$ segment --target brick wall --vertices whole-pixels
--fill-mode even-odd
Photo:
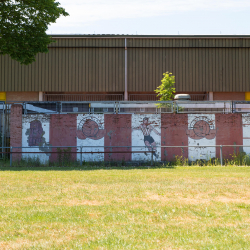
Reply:
[[[63,115],[59,114],[57,115],[51,115],[50,124],[50,144],[53,146],[76,146],[76,128],[77,130],[76,114],[67,114]],[[50,159],[52,161],[56,161],[58,158],[58,154],[56,153],[52,153]],[[76,160],[76,154],[71,154],[71,158],[72,160]],[[57,152],[57,148],[53,148],[51,152]],[[76,148],[72,148],[70,152],[76,152]],[[64,148],[64,150],[67,149],[68,148]],[[63,151],[62,147],[61,150]]]
[[[10,123],[10,146],[13,147],[21,147],[22,145],[22,105],[18,104],[14,104],[11,106]],[[14,161],[18,161],[21,160],[21,154],[17,153],[14,153],[12,157],[13,162]],[[22,152],[21,148],[19,149],[13,149],[12,152]]]
[[[6,92],[6,100],[11,102],[12,101],[18,102],[27,101],[39,101],[39,92]]]
[[[188,128],[188,123],[187,114],[162,114],[161,119],[161,145],[164,146],[188,146],[188,138],[186,132]],[[160,149],[162,150],[161,156],[162,154],[162,160],[172,161],[175,160],[176,155],[177,156],[181,156],[185,158],[189,157],[188,156],[188,149],[184,147],[182,148],[164,148]]]
[[[83,159],[89,159],[102,161],[121,160],[129,161],[138,159],[135,153],[130,153],[136,148],[131,149],[130,147],[124,148],[107,148],[107,146],[137,146],[136,150],[140,151],[138,157],[139,160],[151,160],[151,154],[149,151],[156,147],[156,153],[154,156],[154,160],[158,161],[162,160],[173,161],[177,155],[190,160],[216,158],[220,158],[220,153],[219,148],[215,145],[233,145],[233,147],[223,147],[223,158],[231,158],[234,153],[243,150],[236,145],[243,145],[243,135],[242,114],[163,114],[159,115],[149,114],[106,114],[102,115],[76,114],[66,114],[50,115],[50,118],[41,116],[46,116],[41,114],[39,117],[44,132],[48,126],[48,135],[45,139],[45,145],[41,145],[41,149],[47,145],[58,146],[84,146],[84,150],[94,152],[98,145],[99,154],[88,153],[83,155]],[[22,106],[14,104],[11,109],[11,124],[10,128],[11,136],[11,146],[22,146],[22,140],[27,140],[27,138],[22,138]],[[27,121],[26,131],[30,126],[31,122],[38,119],[31,115],[26,115],[23,119]],[[72,159],[75,160],[80,157],[76,155],[76,150],[72,149]],[[57,154],[51,153],[50,160],[54,161],[58,159]],[[17,154],[13,155],[13,160],[20,160],[22,154]],[[160,150],[159,146],[171,146],[168,148],[163,148]],[[129,153],[114,153],[117,151],[126,151]],[[145,127],[145,121],[148,121],[148,127]],[[181,148],[176,148],[172,146],[181,146]],[[246,138],[250,137],[245,133]],[[20,153],[20,149],[15,151]],[[25,131],[23,131],[23,136],[25,135]],[[56,152],[55,148],[52,152]]]
[[[241,114],[216,114],[215,118],[216,120],[216,131],[217,129],[216,144],[219,145],[243,145],[242,122],[242,118]],[[233,154],[243,150],[239,147],[223,147],[223,157],[229,159],[227,158],[231,158]],[[218,146],[216,149],[216,154],[218,158],[220,155],[220,149]]]
[[[245,100],[245,92],[214,92],[213,95],[213,100],[215,101],[220,100],[218,101],[231,100],[238,100],[242,101]]]

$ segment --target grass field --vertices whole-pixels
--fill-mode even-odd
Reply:
[[[32,168],[24,167],[20,168],[0,167],[0,249],[165,249],[250,249],[250,167],[196,167],[155,168],[151,169],[127,168],[119,169],[59,168]]]

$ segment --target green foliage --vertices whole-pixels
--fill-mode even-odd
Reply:
[[[61,15],[66,16],[69,14],[61,7],[59,7],[60,4],[54,0],[6,0],[4,1],[0,1],[0,53],[4,55],[7,54],[13,59],[18,61],[22,64],[29,64],[33,62],[37,53],[42,52],[48,52],[47,45],[53,42],[46,33],[49,24],[54,23]]]
[[[232,159],[228,160],[229,159],[223,160],[225,161],[225,165],[238,166],[250,166],[250,155],[245,153],[246,152],[236,152],[232,154]]]
[[[155,91],[157,93],[157,97],[159,97],[159,101],[168,101],[173,99],[174,97],[175,90],[174,86],[175,82],[175,76],[172,75],[172,73],[166,72],[167,73],[163,73],[163,77],[164,76],[161,81],[162,84],[160,86],[159,85]]]
[[[56,149],[58,153],[57,156],[57,162],[60,164],[64,164],[68,165],[70,164],[72,160],[71,153],[71,148],[63,149],[58,148]]]

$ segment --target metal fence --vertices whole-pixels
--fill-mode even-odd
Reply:
[[[122,94],[43,94],[43,100],[52,102],[55,101],[70,101],[77,102],[86,101],[90,102],[95,101],[120,101],[124,100],[124,95]]]
[[[145,146],[145,150],[132,150],[132,148],[143,148],[143,146],[45,146],[51,151],[43,152],[39,152],[33,150],[40,147],[35,146],[33,147],[2,147],[2,151],[1,154],[10,155],[10,166],[12,166],[13,160],[13,154],[49,154],[75,154],[80,156],[79,161],[81,166],[83,162],[83,154],[101,154],[99,153],[107,154],[111,154],[109,153],[115,154],[132,153],[130,154],[137,153],[135,154],[142,153],[148,153],[151,155],[150,160],[150,164],[153,165],[154,161],[154,155],[156,151],[154,150],[148,150]],[[208,148],[206,147],[219,148],[220,152],[219,158],[221,166],[223,166],[223,160],[226,160],[226,158],[223,158],[223,148],[229,147],[234,148],[235,156],[237,152],[236,148],[239,148],[238,153],[244,147],[250,147],[250,145],[201,145],[201,146],[198,145],[194,146],[155,146],[155,148],[165,149],[166,148],[179,148],[183,150],[185,148]],[[52,149],[58,149],[65,148],[76,149],[75,153],[71,151],[57,152],[53,152]],[[23,152],[23,149],[28,149],[27,148],[34,151],[27,151]],[[94,151],[91,149],[95,149],[100,147],[100,151]],[[89,151],[83,151],[83,148],[87,148]],[[200,160],[212,160],[210,159],[197,159]],[[130,151],[126,150],[125,152],[123,149],[131,149]],[[120,151],[113,151],[114,148]],[[249,164],[250,162],[250,154],[249,156]],[[108,148],[111,151],[107,151]],[[179,155],[182,156],[184,155]],[[138,161],[133,161],[136,162]]]
[[[192,101],[188,102],[184,101],[176,101],[176,109],[177,113],[221,113],[225,114],[232,113],[233,111],[232,106],[232,102],[230,101],[214,101],[216,102],[210,101]]]
[[[250,113],[250,101],[234,101],[232,104],[233,112],[236,113]]]
[[[112,113],[116,114],[147,113],[157,114],[164,113],[191,113],[195,114],[216,113],[221,113],[225,114],[234,113],[250,113],[250,101],[165,101],[167,102],[159,101],[91,101],[93,102],[85,101],[60,101],[56,102],[22,102],[23,110],[23,114],[51,114],[82,113],[91,114]],[[6,110],[10,110],[11,105],[16,102],[8,102],[5,107]],[[2,114],[2,110],[3,104],[0,107],[0,113]],[[9,114],[9,111],[5,112]]]
[[[114,94],[43,94],[43,101],[47,101],[51,102],[56,101],[62,102],[69,101],[77,102],[82,101],[86,101],[90,102],[95,101],[123,101],[124,99],[124,94],[120,94],[116,93]],[[146,94],[128,94],[128,100],[131,101],[158,101],[160,97],[157,97],[157,94],[148,94],[144,93]],[[206,93],[204,94],[190,94],[191,100],[194,101],[207,101],[208,99],[208,94]]]
[[[10,104],[6,104],[5,102],[0,102],[0,148],[1,152],[3,152],[4,147],[9,146],[10,140],[9,141],[10,135],[10,121],[9,117],[10,113]],[[3,154],[4,153],[0,153],[0,158],[3,158]]]
[[[125,101],[116,102],[110,101],[105,101],[89,102],[83,101],[81,102],[24,102],[23,105],[24,114],[30,114],[43,113],[48,114],[82,113],[94,114],[99,113],[97,114],[104,113],[125,114],[132,113],[152,113],[156,114],[161,113],[174,113],[174,101],[163,102],[135,101],[137,102]]]

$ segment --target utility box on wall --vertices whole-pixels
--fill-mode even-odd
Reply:
[[[6,101],[6,92],[0,92],[0,101]]]
[[[246,101],[250,101],[250,92],[245,92],[245,99]]]

